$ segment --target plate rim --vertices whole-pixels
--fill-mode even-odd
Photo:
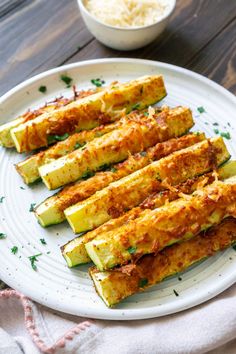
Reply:
[[[92,308],[86,309],[86,312],[81,309],[74,315],[106,320],[134,320],[147,319],[159,317],[180,312],[201,304],[217,296],[236,282],[236,274],[231,274],[231,275],[220,281],[220,286],[216,283],[211,285],[206,293],[200,297],[196,295],[192,296],[189,300],[178,298],[178,308],[176,308],[176,302],[164,304],[162,304],[161,307],[157,305],[150,308],[126,309],[111,309],[110,315],[109,313],[104,314],[101,308],[94,309]],[[236,103],[236,96],[220,85],[212,80],[202,75],[188,69],[171,64],[151,60],[126,58],[102,58],[82,61],[65,65],[42,72],[20,83],[0,97],[0,104],[7,100],[13,95],[17,94],[22,89],[42,79],[51,75],[87,65],[96,65],[110,63],[119,64],[124,63],[131,64],[140,64],[147,65],[158,68],[162,68],[175,71],[181,74],[185,74],[202,82],[214,88],[219,92],[220,92],[234,103]],[[53,306],[53,299],[49,296],[47,301],[39,300],[43,305],[62,312],[72,313],[67,304],[63,309],[60,306],[62,302],[58,303],[58,306]],[[38,303],[38,299],[33,296],[29,286],[26,284],[24,294]],[[1,275],[1,279],[10,286],[16,289],[14,282]]]

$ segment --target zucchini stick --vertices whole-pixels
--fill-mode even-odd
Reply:
[[[97,91],[93,90],[89,90],[87,91],[81,91],[75,92],[75,97],[68,99],[69,98],[60,97],[51,102],[46,103],[44,106],[39,108],[32,111],[27,112],[16,119],[0,126],[0,143],[3,147],[10,148],[15,147],[13,140],[10,133],[11,129],[18,127],[18,126],[36,118],[37,117],[45,113],[49,113],[74,101],[88,96],[93,94]]]
[[[200,176],[196,177],[181,184],[170,190],[166,190],[150,196],[138,207],[132,209],[128,212],[118,218],[110,220],[94,230],[89,232],[84,235],[75,238],[61,247],[62,254],[66,261],[68,266],[71,267],[90,262],[91,260],[85,248],[85,244],[93,240],[97,236],[102,233],[110,231],[120,227],[130,221],[141,217],[144,209],[154,209],[159,207],[178,198],[181,193],[187,194],[191,194],[196,190],[203,187],[208,184],[212,183],[215,179],[215,172],[211,172]],[[218,178],[222,180],[236,175],[236,161],[230,161],[217,170]]]
[[[95,128],[91,130],[85,130],[81,132],[73,134],[66,139],[55,144],[47,149],[40,152],[31,156],[23,161],[19,163],[15,166],[18,172],[23,178],[26,184],[32,183],[39,179],[40,179],[39,168],[41,166],[49,163],[75,150],[82,147],[87,143],[98,137],[99,137],[116,129],[125,123],[132,119],[135,114],[126,116],[120,120],[114,123],[100,126]],[[165,111],[169,109],[164,108]]]
[[[132,209],[128,212],[118,218],[110,220],[94,230],[89,232],[84,235],[75,238],[60,248],[63,256],[67,262],[68,266],[72,267],[92,261],[91,260],[86,251],[85,244],[93,240],[97,236],[102,233],[113,230],[123,225],[131,220],[133,220],[141,216],[144,209],[154,209],[178,198],[180,193],[189,194],[193,193],[197,189],[213,182],[215,178],[214,172],[212,172],[192,179],[178,186],[173,190],[166,190],[150,196],[138,207]],[[236,175],[236,161],[232,161],[224,165],[224,166],[217,170],[218,178],[222,180]]]
[[[88,254],[100,271],[112,268],[117,265],[121,265],[125,264],[129,261],[139,258],[144,254],[155,253],[170,245],[193,237],[202,231],[221,222],[225,218],[229,216],[236,216],[236,176],[224,181],[216,181],[197,191],[187,198],[181,198],[170,203],[162,207],[152,210],[144,210],[142,216],[117,229],[98,235],[96,238],[85,245]]]
[[[205,139],[204,133],[192,133],[178,138],[174,138],[162,143],[159,143],[143,152],[132,155],[126,160],[124,162],[117,164],[110,168],[110,170],[102,172],[98,172],[92,177],[86,180],[78,182],[69,186],[65,187],[62,191],[47,199],[42,203],[36,207],[35,212],[37,218],[42,226],[47,226],[59,223],[65,220],[64,210],[68,208],[68,207],[89,197],[97,191],[107,186],[112,182],[116,181],[128,175],[133,172],[146,166],[152,161],[154,161],[166,156],[173,152],[190,146]]]
[[[125,113],[129,113],[134,107],[140,109],[144,108],[159,101],[166,96],[166,92],[162,76],[157,75],[155,76],[146,76],[129,82],[124,84],[119,84],[113,87],[109,87],[103,91],[67,105],[67,106],[50,113],[46,113],[36,118],[33,122],[29,121],[11,130],[11,135],[18,152],[22,152],[31,151],[48,145],[55,135],[61,136],[66,133],[71,134],[83,130],[89,130],[97,126],[117,120]]]
[[[193,177],[207,172],[218,166],[228,160],[230,156],[223,140],[220,136],[200,142],[185,149],[180,150],[158,161],[152,162],[147,166],[117,181],[112,183],[107,187],[97,192],[89,198],[72,206],[65,210],[65,215],[74,232],[78,233],[90,230],[102,224],[112,218],[116,218],[128,210],[140,204],[151,193],[160,191],[164,189],[169,185],[177,185]]]
[[[94,283],[95,288],[98,294],[103,300],[108,307],[112,306],[129,296],[144,290],[149,287],[162,281],[168,277],[184,271],[192,265],[208,257],[213,256],[216,252],[221,251],[235,243],[236,239],[236,219],[229,218],[224,220],[221,224],[202,233],[190,240],[177,244],[171,246],[165,249],[156,255],[147,255],[142,258],[135,264],[128,265],[111,271],[100,272],[94,267],[90,268],[90,275]]]
[[[182,135],[193,126],[193,121],[191,112],[188,108],[182,107],[177,107],[168,111],[164,111],[147,117],[142,113],[109,133],[102,137],[99,137],[93,140],[82,149],[72,152],[67,155],[39,168],[39,173],[48,189],[55,189],[61,186],[77,180],[87,174],[95,171],[105,164],[115,163],[125,159],[130,155],[148,148],[159,142],[165,141],[171,138]]]

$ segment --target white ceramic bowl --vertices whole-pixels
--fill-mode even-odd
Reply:
[[[163,32],[174,9],[176,4],[176,0],[170,0],[170,6],[168,10],[158,21],[151,25],[139,27],[128,28],[116,27],[108,25],[103,23],[91,14],[86,8],[84,4],[84,0],[77,0],[81,13],[83,19],[87,27],[92,34],[102,43],[111,48],[119,50],[132,50],[140,48],[150,43],[158,36]]]

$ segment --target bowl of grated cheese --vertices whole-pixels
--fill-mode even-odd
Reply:
[[[132,50],[140,48],[150,43],[163,32],[174,9],[176,4],[176,0],[77,0],[81,13],[83,19],[88,29],[97,39],[99,41],[109,47],[119,50]]]

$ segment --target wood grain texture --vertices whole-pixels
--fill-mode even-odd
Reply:
[[[6,11],[0,22],[0,95],[20,82],[40,72],[62,64],[95,58],[110,57],[125,57],[142,58],[162,61],[189,68],[207,75],[235,92],[235,27],[233,28],[234,19],[236,15],[236,0],[177,0],[177,6],[170,22],[164,34],[150,45],[137,51],[127,52],[116,51],[105,47],[92,37],[86,28],[80,16],[76,0],[1,0],[0,5],[0,15]]]
[[[80,16],[76,1],[66,0],[31,0],[23,3],[13,15],[2,19],[0,23],[0,95],[14,86],[18,83],[35,74],[59,65],[69,57],[78,51],[78,46],[83,47],[93,38],[84,26]]]
[[[229,90],[235,94],[236,94],[236,20],[234,20],[212,41],[188,63],[187,68],[195,71],[205,75],[222,85]]]
[[[0,3],[0,18],[6,15],[7,14],[12,10],[14,10],[26,0],[1,0]]]
[[[191,65],[188,65],[195,56],[207,47],[210,42],[220,34],[235,17],[236,13],[236,0],[227,0],[227,7],[225,0],[203,0],[199,1],[193,0],[178,0],[177,7],[166,30],[160,38],[145,48],[136,51],[128,52],[116,51],[105,47],[96,40],[91,42],[81,51],[71,58],[66,62],[74,62],[87,59],[107,57],[125,57],[142,58],[161,61],[185,67],[188,66],[191,70]],[[201,66],[198,66],[198,72],[203,73],[207,73],[205,70],[207,66],[208,59],[206,57],[206,62],[201,62]],[[225,44],[221,43],[218,48],[225,48]],[[232,33],[231,42],[236,39]],[[220,49],[214,48],[218,53]],[[214,77],[218,82],[220,78]]]

